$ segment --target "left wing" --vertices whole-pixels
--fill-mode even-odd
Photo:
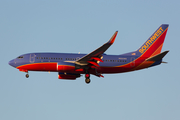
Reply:
[[[99,67],[98,63],[100,62],[104,62],[100,59],[102,59],[102,55],[114,42],[117,35],[118,31],[116,31],[109,41],[97,49],[81,58],[75,62],[76,64],[81,65],[88,65],[89,63],[96,67]]]

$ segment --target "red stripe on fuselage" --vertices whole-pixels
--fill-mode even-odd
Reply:
[[[75,66],[65,65],[58,65],[58,71],[61,72],[71,72],[69,73],[75,72]]]
[[[57,67],[57,63],[31,63],[33,64],[28,64],[20,66],[19,66],[16,68],[20,70],[33,71],[45,71],[60,72],[71,72],[79,73],[79,71],[76,72],[75,69],[75,67],[74,66],[64,65],[58,65]],[[82,72],[81,70],[80,72]]]
[[[30,71],[57,71],[57,63],[31,63],[33,64],[28,64],[16,67],[18,68],[16,69],[22,69]]]

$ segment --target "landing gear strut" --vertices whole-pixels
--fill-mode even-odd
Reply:
[[[25,75],[27,79],[28,77],[29,79],[29,74],[28,73]]]
[[[91,81],[90,80],[90,74],[85,74],[85,79],[86,77],[85,81],[88,85]]]

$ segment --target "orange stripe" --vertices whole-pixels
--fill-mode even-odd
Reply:
[[[159,47],[158,49],[157,47],[157,49],[150,57],[154,56],[160,53],[161,53],[161,48],[162,50],[163,42]]]

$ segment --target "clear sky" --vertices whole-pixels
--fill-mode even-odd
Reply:
[[[180,32],[180,1],[176,0],[151,0],[147,1],[141,0],[77,0],[53,0],[49,1],[43,0],[0,0],[0,56],[1,60],[0,65],[0,120],[92,120],[180,120],[180,63],[179,46],[180,42],[179,38]],[[75,81],[59,80],[57,73],[39,72],[30,72],[30,76],[27,80],[24,73],[8,65],[9,61],[22,54],[34,52],[46,52],[89,53],[108,41],[115,31],[119,31],[115,43],[105,52],[108,54],[120,54],[133,51],[140,47],[145,41],[161,24],[169,24],[169,28],[167,34],[162,51],[170,50],[163,60],[169,63],[158,66],[138,71],[120,74],[104,74],[105,78],[99,78],[91,75],[91,82],[88,86],[84,80],[84,75]]]

